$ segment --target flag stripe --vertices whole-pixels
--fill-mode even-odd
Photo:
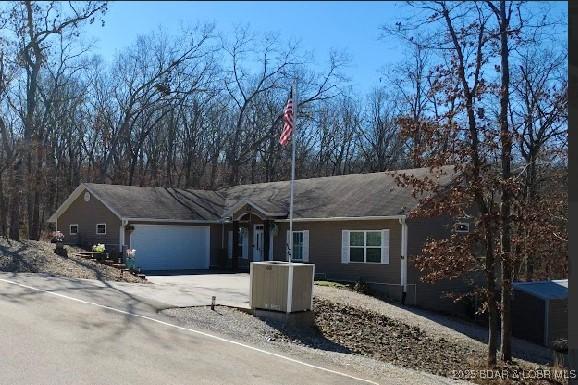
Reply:
[[[293,105],[292,96],[290,96],[284,109],[283,118],[283,129],[279,141],[280,145],[287,145],[292,135],[294,121],[293,112]]]

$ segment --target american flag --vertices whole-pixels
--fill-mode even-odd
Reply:
[[[279,142],[283,146],[288,144],[292,134],[294,122],[293,105],[292,95],[290,95],[286,105],[284,109],[283,116],[283,130],[280,137]]]

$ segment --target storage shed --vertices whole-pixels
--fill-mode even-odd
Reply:
[[[566,339],[568,334],[568,279],[559,280],[528,282],[517,282],[513,284],[512,313],[512,332],[515,337],[531,341],[549,347],[553,341],[562,338]]]

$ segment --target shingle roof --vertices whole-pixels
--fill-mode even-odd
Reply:
[[[176,189],[172,188],[127,186],[100,184],[83,184],[120,217],[127,218],[147,218],[152,219],[214,221],[220,220],[227,216],[242,203],[249,203],[270,215],[278,217],[287,217],[289,209],[289,181],[275,182],[236,186],[216,191]],[[399,187],[395,180],[395,173],[409,174],[421,178],[432,175],[429,168],[415,169],[365,174],[356,174],[295,180],[294,219],[313,218],[391,216],[406,214],[417,206],[418,200],[413,197],[410,189]],[[453,166],[444,166],[437,182],[442,185],[447,185],[455,175]]]
[[[513,287],[515,290],[519,290],[545,300],[552,299],[566,299],[568,296],[568,279],[563,280],[540,281],[532,282],[517,282],[513,283]]]
[[[142,187],[86,183],[85,186],[98,198],[121,217],[128,218],[142,218],[176,220],[204,220],[211,221],[221,219],[224,203],[224,199],[218,192],[205,190],[189,190],[159,187]]]
[[[365,174],[356,174],[295,180],[294,218],[362,217],[373,216],[391,216],[405,214],[417,206],[418,200],[413,197],[410,189],[400,187],[395,180],[395,173],[411,174],[416,177],[422,178],[432,174],[428,168],[415,169]],[[260,207],[275,212],[288,212],[290,183],[286,181],[236,186],[221,191],[226,197],[226,211],[230,210],[240,199],[246,199]],[[447,166],[442,169],[445,175],[441,176],[438,182],[443,185],[448,184],[454,175],[452,166]]]

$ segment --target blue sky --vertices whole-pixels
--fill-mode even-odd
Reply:
[[[257,1],[237,2],[131,1],[109,2],[109,9],[105,17],[105,27],[91,25],[86,36],[96,40],[95,52],[108,61],[116,51],[133,43],[138,35],[147,33],[161,26],[170,32],[178,32],[181,24],[214,22],[218,31],[230,32],[236,24],[249,24],[254,33],[277,32],[285,39],[300,40],[303,48],[314,53],[316,62],[322,65],[332,49],[347,52],[350,58],[350,66],[345,70],[355,90],[366,93],[377,84],[382,69],[401,60],[403,51],[396,42],[379,39],[381,25],[389,24],[412,11],[402,2],[376,2],[362,1],[324,2],[320,1],[286,2],[267,2]],[[566,15],[567,2],[552,3],[552,10],[558,15]]]

